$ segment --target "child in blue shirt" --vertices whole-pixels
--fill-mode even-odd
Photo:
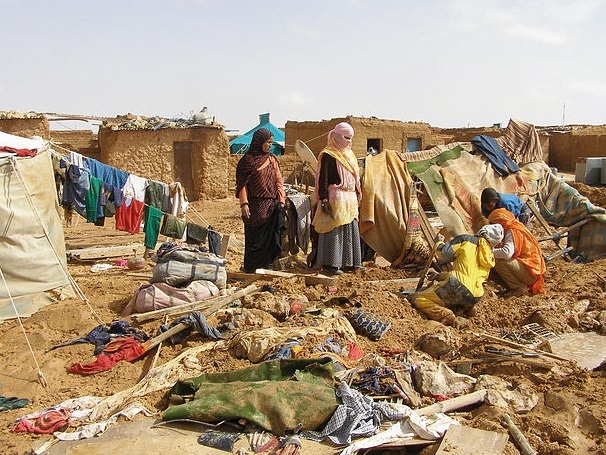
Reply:
[[[528,207],[517,195],[500,193],[492,188],[486,188],[482,191],[481,198],[481,208],[483,216],[487,218],[492,211],[498,208],[504,208],[513,214],[517,219],[528,227],[531,219],[531,213]]]

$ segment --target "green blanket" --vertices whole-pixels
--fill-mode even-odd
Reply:
[[[171,403],[184,403],[170,406],[163,414],[163,420],[190,419],[206,422],[219,422],[225,420],[244,419],[276,434],[282,434],[300,424],[304,430],[315,430],[331,417],[339,403],[335,395],[334,386],[333,365],[330,359],[323,359],[278,359],[243,369],[222,373],[205,374],[178,382],[169,392]],[[193,395],[194,399],[188,402],[182,402]]]

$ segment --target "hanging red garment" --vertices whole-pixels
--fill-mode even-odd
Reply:
[[[123,204],[116,208],[116,212],[115,216],[116,220],[116,230],[125,231],[134,234],[139,234],[143,215],[144,206],[143,202],[130,198],[126,198]]]
[[[123,338],[118,338],[109,343],[101,354],[98,356],[96,361],[88,364],[75,363],[68,368],[68,372],[85,375],[92,375],[100,372],[109,370],[118,362],[122,360],[127,361],[132,361],[137,359],[144,355],[146,351],[143,345],[133,337],[125,337]]]

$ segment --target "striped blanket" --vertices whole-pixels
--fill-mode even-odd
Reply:
[[[537,201],[541,214],[546,221],[559,227],[567,227],[585,219],[590,220],[580,228],[573,230],[569,232],[567,246],[572,247],[571,257],[577,257],[582,261],[589,261],[598,259],[606,256],[606,209],[594,205],[574,188],[569,185],[562,179],[548,172],[541,190],[537,196]]]

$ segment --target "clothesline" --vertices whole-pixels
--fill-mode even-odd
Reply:
[[[189,200],[188,203],[188,207],[199,217],[203,224],[203,227],[209,232],[213,232],[218,234],[222,236],[221,232],[218,231],[213,228],[209,228],[210,225],[194,207],[189,205]],[[51,152],[57,157],[63,160],[70,165],[75,165],[64,155],[62,155],[51,149]],[[158,210],[162,212],[163,216],[172,216],[178,218],[180,218],[177,216],[159,209],[158,208],[143,201],[138,201],[143,203],[147,207],[153,207]],[[72,153],[77,153],[56,144],[51,142],[51,145],[55,146],[67,152]],[[187,214],[187,208],[184,214],[186,220],[188,220],[195,224],[195,220]],[[123,197],[127,198],[123,189],[119,187],[118,191],[119,190]],[[83,156],[84,159],[90,159],[87,157]],[[166,183],[162,182],[157,182],[166,185]],[[130,175],[134,175],[135,174],[127,173]],[[152,179],[145,179],[148,180],[154,180]],[[105,166],[112,167],[107,165]]]

